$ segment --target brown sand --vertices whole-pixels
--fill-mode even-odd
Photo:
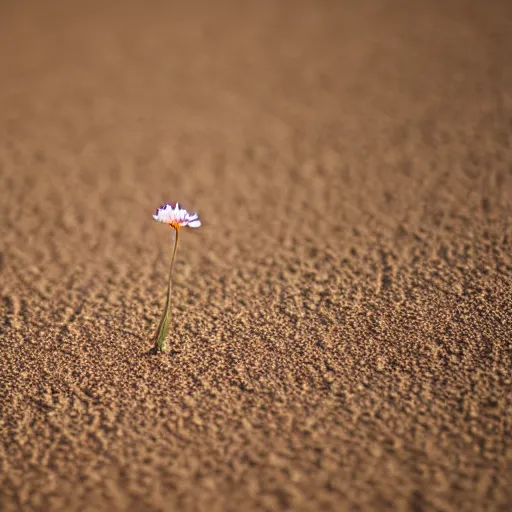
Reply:
[[[4,511],[177,511],[512,510],[512,292],[512,3],[508,1],[333,1],[217,3],[171,3],[2,2],[0,9],[1,336],[0,353],[0,509]],[[183,232],[176,275],[172,354],[155,357],[147,353],[164,302],[171,230],[150,218],[157,204],[175,199],[202,215],[204,227]]]

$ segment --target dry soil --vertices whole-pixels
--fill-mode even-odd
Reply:
[[[2,1],[0,7],[0,507],[3,512],[24,511],[457,511],[512,510],[512,1],[421,0],[105,2]],[[170,228],[151,220],[155,207],[176,200],[202,216],[202,228],[183,230],[175,278],[171,354],[149,354],[164,299],[170,250]]]

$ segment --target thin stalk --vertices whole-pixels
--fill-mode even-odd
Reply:
[[[172,292],[172,274],[178,246],[179,232],[179,228],[174,228],[175,232],[174,247],[171,260],[169,274],[169,279],[167,295],[164,311],[160,321],[157,333],[155,337],[155,350],[163,352],[168,352],[170,349],[169,345],[167,341],[170,325],[171,298]]]

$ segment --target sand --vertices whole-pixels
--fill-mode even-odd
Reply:
[[[512,3],[505,1],[362,1],[190,2],[2,2],[0,9],[0,505],[1,511],[457,511],[512,510]],[[203,227],[182,232],[175,277],[171,353],[151,355],[152,339],[163,306],[171,247],[171,229],[151,219],[157,205],[174,200],[201,216]]]

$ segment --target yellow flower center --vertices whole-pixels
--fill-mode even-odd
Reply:
[[[177,230],[180,228],[180,224],[178,222],[174,221],[169,223],[170,226]]]

